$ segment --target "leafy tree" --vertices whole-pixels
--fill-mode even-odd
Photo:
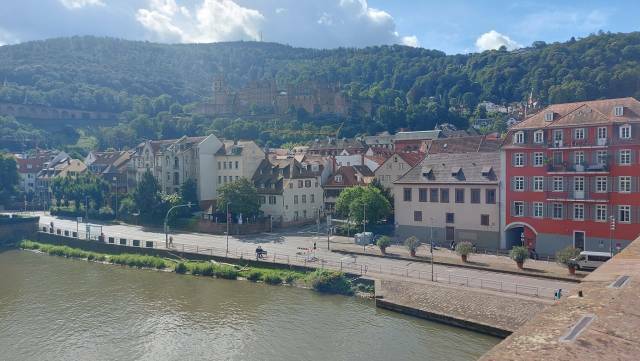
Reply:
[[[7,203],[11,197],[17,195],[17,186],[19,182],[19,176],[17,170],[17,165],[15,160],[10,154],[0,153],[0,204],[7,204]]]
[[[260,205],[257,190],[253,184],[247,178],[241,178],[236,181],[227,183],[218,189],[218,200],[217,205],[218,211],[225,212],[228,202],[230,213],[235,215],[240,214],[244,216],[251,216],[259,214]]]
[[[387,217],[391,212],[391,206],[389,202],[378,188],[371,186],[358,186],[345,189],[340,194],[336,202],[336,211],[340,214],[362,224],[366,213],[366,219],[367,223],[374,224]]]
[[[135,188],[133,195],[134,202],[140,213],[140,217],[144,220],[149,221],[160,214],[158,209],[161,204],[161,200],[158,182],[151,172],[148,170],[143,174],[142,178]]]
[[[181,186],[180,191],[180,196],[183,203],[192,203],[191,212],[199,208],[199,204],[197,190],[197,183],[194,179],[188,178],[190,179],[185,180]]]

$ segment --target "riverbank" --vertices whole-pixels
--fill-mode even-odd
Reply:
[[[151,269],[172,272],[178,274],[218,278],[233,280],[240,279],[255,282],[262,282],[272,285],[287,285],[310,288],[320,292],[347,295],[373,293],[372,288],[364,283],[353,282],[342,272],[318,269],[313,271],[287,270],[228,263],[197,261],[190,261],[179,258],[174,259],[152,255],[146,255],[130,253],[120,253],[116,254],[97,252],[86,249],[26,240],[22,240],[17,246],[22,249],[41,252],[50,255],[96,262],[125,266],[142,269]]]

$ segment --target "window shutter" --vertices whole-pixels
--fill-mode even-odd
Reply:
[[[547,191],[551,191],[553,188],[553,179],[554,178],[546,176],[548,177],[544,177],[544,190]]]
[[[523,216],[529,216],[529,202],[523,202]]]
[[[530,191],[529,184],[530,186],[530,178],[528,177],[523,177],[523,185],[524,191]]]
[[[510,190],[513,191],[515,190],[515,177],[512,176],[510,180]]]
[[[611,177],[613,178],[612,187],[612,192],[618,192],[619,188],[618,186],[619,184],[619,177]]]
[[[515,216],[515,201],[512,201],[511,204],[511,213],[510,211],[511,216]]]
[[[571,205],[567,205],[567,209],[568,213],[566,218],[569,219],[573,220],[574,218],[574,209],[575,205],[573,204],[569,204]]]
[[[631,182],[632,182],[631,186],[632,192],[638,192],[638,178],[637,176],[633,176],[632,178],[631,176]]]
[[[515,154],[517,153],[512,153],[511,156],[511,165],[512,167],[515,166]]]
[[[552,203],[545,203],[547,204],[543,204],[543,209],[545,219],[546,218],[552,218]]]
[[[589,177],[585,185],[587,193],[592,191],[595,192],[596,190],[596,177]]]
[[[528,165],[527,162],[528,158],[527,153],[523,153],[523,158],[522,156],[523,162],[523,166],[527,166]]]
[[[635,164],[636,162],[636,152],[632,150],[630,152],[630,160],[631,164]]]
[[[608,177],[607,178],[607,192],[613,192],[615,187],[614,188],[615,178],[610,176]]]

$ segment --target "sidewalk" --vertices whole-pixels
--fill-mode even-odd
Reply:
[[[578,271],[573,276],[569,274],[567,268],[554,262],[535,260],[526,260],[524,270],[519,270],[514,261],[508,257],[485,254],[470,254],[468,263],[462,262],[461,257],[454,252],[447,249],[439,248],[434,251],[434,263],[439,264],[520,275],[573,282],[578,282],[590,273]],[[351,243],[346,243],[343,239],[332,243],[332,252],[381,257],[392,259],[399,259],[417,262],[430,262],[429,246],[424,245],[418,248],[415,258],[411,256],[405,246],[394,245],[386,249],[386,255],[382,255],[377,246],[371,245],[365,247]]]

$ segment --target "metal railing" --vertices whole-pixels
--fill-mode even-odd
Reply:
[[[39,232],[84,240],[100,242],[109,245],[168,250],[177,252],[240,260],[248,260],[269,263],[277,263],[282,265],[329,269],[364,276],[385,275],[417,280],[431,281],[431,271],[426,271],[404,267],[383,266],[382,264],[375,264],[359,263],[355,260],[347,262],[342,259],[336,260],[316,257],[312,255],[279,253],[275,252],[269,253],[261,258],[257,258],[256,253],[236,249],[227,251],[223,248],[177,243],[173,243],[166,247],[164,241],[145,240],[141,238],[127,238],[113,234],[103,235],[97,235],[91,234],[88,239],[84,231],[54,227],[52,229],[49,225],[39,224]],[[433,272],[433,281],[440,283],[535,297],[553,298],[555,289],[525,285],[497,280],[456,275],[449,272]]]

